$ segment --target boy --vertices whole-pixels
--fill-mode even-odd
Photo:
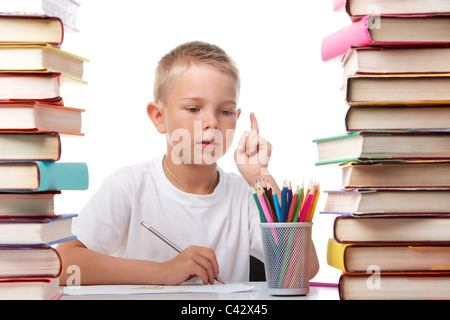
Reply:
[[[238,168],[244,179],[238,175],[225,173],[217,165],[217,161],[230,147],[237,121],[241,112],[237,107],[239,88],[239,73],[234,63],[224,51],[216,46],[200,42],[192,42],[180,46],[162,58],[156,71],[154,94],[155,102],[148,104],[147,113],[159,133],[167,135],[167,151],[165,155],[151,161],[122,168],[108,178],[73,223],[73,232],[79,239],[57,246],[65,265],[79,265],[81,272],[81,284],[149,284],[178,285],[192,278],[211,285],[218,276],[226,282],[248,282],[249,254],[263,260],[258,210],[248,185],[264,179],[274,182],[267,169],[272,146],[258,135],[258,126],[255,116],[251,114],[251,131],[244,134],[235,153],[235,158]],[[179,254],[139,225],[142,220],[146,222],[184,250]],[[317,256],[314,251],[310,277],[314,276],[318,270]],[[62,285],[68,275],[63,272]]]

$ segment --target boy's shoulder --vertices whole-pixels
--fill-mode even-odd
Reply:
[[[241,183],[246,181],[245,180],[241,175],[234,172],[226,172],[222,170],[219,168],[221,174],[223,174],[230,183],[237,184],[243,184]]]
[[[132,164],[126,165],[119,168],[108,176],[109,179],[122,180],[126,180],[130,179],[134,180],[137,179],[139,180],[156,174],[156,167],[159,160],[163,158],[159,157],[154,159]]]
[[[134,173],[145,171],[147,171],[153,167],[155,166],[156,159],[151,159],[153,160],[148,160],[141,162],[125,165],[116,170],[113,174]]]
[[[232,172],[225,172],[219,168],[221,176],[222,177],[223,176],[225,181],[228,186],[232,188],[234,192],[246,192],[250,190],[250,189],[245,179],[240,174]]]

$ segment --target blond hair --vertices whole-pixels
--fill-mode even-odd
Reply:
[[[155,102],[163,104],[167,102],[168,92],[179,76],[193,64],[205,64],[213,67],[232,76],[236,80],[238,91],[240,86],[240,78],[239,71],[235,63],[223,49],[215,45],[198,41],[193,41],[181,45],[171,51],[163,57],[159,62],[155,73],[154,92],[154,96]]]

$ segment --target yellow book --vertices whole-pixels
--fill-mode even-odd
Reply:
[[[380,244],[342,244],[330,238],[328,241],[327,254],[327,264],[346,273],[371,273],[375,271],[386,273],[396,273],[400,272],[404,273],[425,272],[446,272],[450,271],[450,245],[416,244],[415,245],[386,243]]]
[[[74,82],[83,84],[87,83],[83,79],[84,67],[84,63],[89,61],[86,59],[62,50],[46,43],[27,43],[23,44],[11,43],[2,43],[0,46],[0,73],[55,73],[62,73],[64,81]]]
[[[344,257],[345,249],[350,245],[336,242],[334,239],[330,238],[328,239],[327,252],[327,262],[330,266],[342,271],[345,271]]]

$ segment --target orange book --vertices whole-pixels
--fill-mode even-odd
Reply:
[[[82,123],[82,117],[83,109],[71,108],[59,105],[40,102],[38,101],[30,101],[28,102],[12,102],[0,103],[0,132],[22,132],[20,133],[30,132],[34,133],[41,132],[58,132],[62,134],[81,135]]]
[[[54,99],[61,96],[60,89],[62,78],[61,73],[0,73],[0,100],[35,100]]]

